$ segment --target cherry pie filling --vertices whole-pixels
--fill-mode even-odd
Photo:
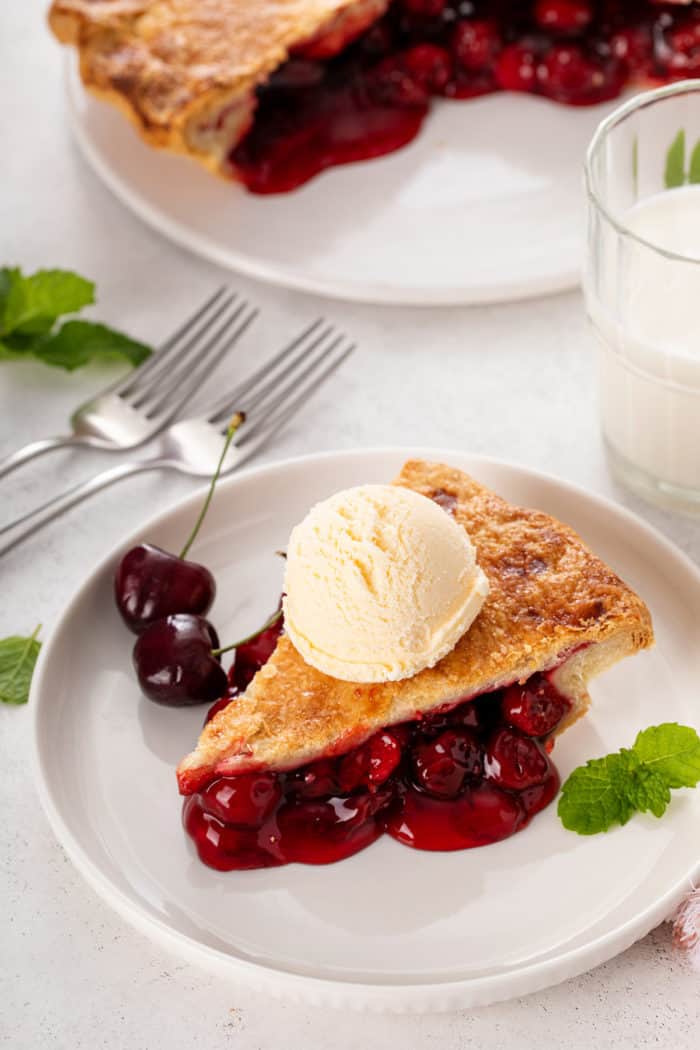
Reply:
[[[467,98],[501,90],[535,93],[568,105],[590,105],[616,98],[629,82],[646,83],[700,75],[700,9],[643,0],[394,0],[385,15],[334,58],[318,61],[313,43],[300,47],[258,92],[258,105],[251,130],[231,153],[230,162],[250,191],[260,194],[291,191],[328,167],[392,153],[417,136],[432,97]]]
[[[205,865],[220,870],[241,870],[276,866],[291,862],[323,864],[343,859],[363,849],[385,833],[417,849],[446,851],[470,848],[500,841],[525,827],[557,794],[560,780],[549,756],[553,742],[550,735],[571,707],[546,674],[535,674],[526,682],[468,699],[414,720],[382,730],[348,753],[318,760],[289,772],[255,771],[217,778],[184,801],[183,823]],[[276,644],[277,627],[253,643],[257,652],[237,654],[230,693],[211,707],[208,719],[229,703],[235,703],[239,684],[245,687],[254,658],[267,659]]]

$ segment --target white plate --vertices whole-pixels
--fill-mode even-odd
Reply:
[[[196,740],[204,709],[167,710],[140,697],[130,666],[131,637],[124,629],[112,604],[111,577],[119,552],[115,551],[90,576],[70,603],[42,653],[31,692],[40,793],[55,832],[78,867],[106,901],[134,925],[168,947],[236,982],[248,982],[264,993],[356,1008],[419,1011],[473,1006],[533,991],[581,972],[618,953],[662,920],[680,897],[699,861],[700,792],[678,792],[662,822],[643,815],[608,834],[584,839],[564,830],[552,805],[522,834],[487,848],[445,854],[413,851],[386,837],[349,860],[327,867],[293,865],[264,871],[220,874],[201,865],[181,829],[174,765]],[[462,453],[430,450],[367,450],[307,457],[246,472],[221,484],[194,555],[212,567],[220,588],[212,617],[224,640],[242,635],[273,609],[280,590],[282,564],[274,552],[285,544],[291,527],[315,501],[343,487],[392,478],[408,453],[443,459],[470,472],[510,500],[539,507],[571,523],[649,602],[655,619],[659,647],[623,663],[594,684],[592,713],[563,737],[555,752],[563,776],[585,760],[631,743],[638,729],[669,719],[700,727],[697,625],[700,620],[700,573],[675,548],[624,510],[559,481],[519,468]],[[177,551],[201,501],[196,495],[152,521],[125,541],[123,550],[143,538]]]
[[[145,146],[123,115],[87,94],[70,66],[69,95],[74,131],[87,159],[113,192],[145,221],[180,244],[220,264],[262,280],[315,293],[366,302],[422,304],[484,303],[536,296],[577,286],[583,248],[582,157],[599,121],[611,111],[612,105],[581,109],[562,107],[537,97],[498,95],[476,100],[436,104],[416,141],[392,156],[329,170],[294,193],[262,197],[249,194],[240,186],[213,177],[195,163]]]

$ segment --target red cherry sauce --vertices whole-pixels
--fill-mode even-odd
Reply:
[[[629,82],[659,82],[700,75],[700,12],[697,8],[642,0],[542,0],[531,3],[509,0],[496,4],[486,0],[394,0],[385,15],[334,57],[318,59],[319,46],[300,46],[259,90],[253,128],[231,153],[230,163],[251,192],[263,194],[291,191],[328,167],[371,158],[397,150],[416,137],[433,97],[468,98],[500,90],[534,93],[571,106],[592,105],[617,97]]]
[[[340,860],[367,847],[385,832],[406,845],[423,850],[446,851],[481,846],[504,839],[525,827],[558,794],[559,778],[549,756],[553,742],[550,735],[571,706],[546,675],[535,674],[526,683],[465,700],[446,710],[380,731],[345,754],[321,759],[291,772],[252,772],[217,779],[184,801],[183,823],[204,863],[221,871],[269,867],[294,862],[325,864]],[[221,703],[236,701],[228,695]]]

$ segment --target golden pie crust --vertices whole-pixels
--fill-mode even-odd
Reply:
[[[357,684],[334,679],[307,665],[284,634],[269,661],[256,676],[245,693],[217,714],[203,729],[196,749],[182,760],[177,773],[181,793],[190,794],[217,775],[234,774],[256,768],[291,769],[319,757],[348,751],[380,728],[412,719],[418,715],[552,668],[555,685],[572,700],[572,710],[558,732],[584,713],[589,703],[587,680],[624,657],[654,644],[651,618],[645,603],[591,551],[571,528],[542,512],[513,506],[466,474],[444,465],[408,460],[395,482],[437,500],[468,530],[491,590],[478,618],[443,661],[407,680],[378,684]]]
[[[149,144],[187,154],[217,173],[226,173],[226,157],[251,124],[255,105],[255,88],[288,58],[292,46],[315,44],[316,55],[328,57],[383,14],[390,0],[53,0],[49,15],[50,27],[61,42],[78,47],[82,81],[93,92],[123,110]]]

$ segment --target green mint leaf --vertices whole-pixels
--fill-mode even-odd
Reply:
[[[671,800],[671,788],[695,787],[700,780],[700,737],[694,729],[674,723],[666,723],[640,731],[632,748],[591,761],[573,771],[563,786],[558,805],[558,812],[564,826],[583,835],[606,831],[616,823],[625,824],[635,811],[650,812],[657,817],[662,816]]]
[[[674,723],[666,723],[661,725],[648,728],[638,734],[633,749],[638,758],[648,768],[660,776],[669,788],[695,787],[700,780],[700,738],[694,729]]]
[[[558,804],[558,815],[566,828],[584,835],[588,835],[606,831],[615,823],[626,824],[637,807],[630,797],[628,786],[632,774],[640,762],[630,750],[624,750],[618,753],[590,761],[573,771],[563,786]]]
[[[72,272],[60,270],[44,270],[25,277],[18,268],[4,268],[0,285],[0,334],[19,333],[27,335],[40,335],[49,332],[57,318],[65,314],[73,313],[94,302],[94,284]]]
[[[42,339],[33,347],[32,352],[45,363],[71,371],[94,361],[125,360],[136,366],[146,359],[152,351],[146,346],[121,333],[101,324],[77,320],[64,323],[58,331]]]
[[[697,142],[691,154],[689,168],[688,181],[693,184],[700,183],[700,141]]]
[[[636,810],[640,812],[648,811],[658,818],[662,816],[671,800],[671,792],[662,775],[640,763],[638,768],[633,770],[627,788],[629,798]]]
[[[685,130],[680,130],[667,152],[664,178],[665,188],[672,188],[682,186],[685,182]]]
[[[30,637],[13,636],[0,640],[0,701],[9,704],[19,705],[27,702],[32,676],[41,645],[37,638],[40,628],[38,626]]]

